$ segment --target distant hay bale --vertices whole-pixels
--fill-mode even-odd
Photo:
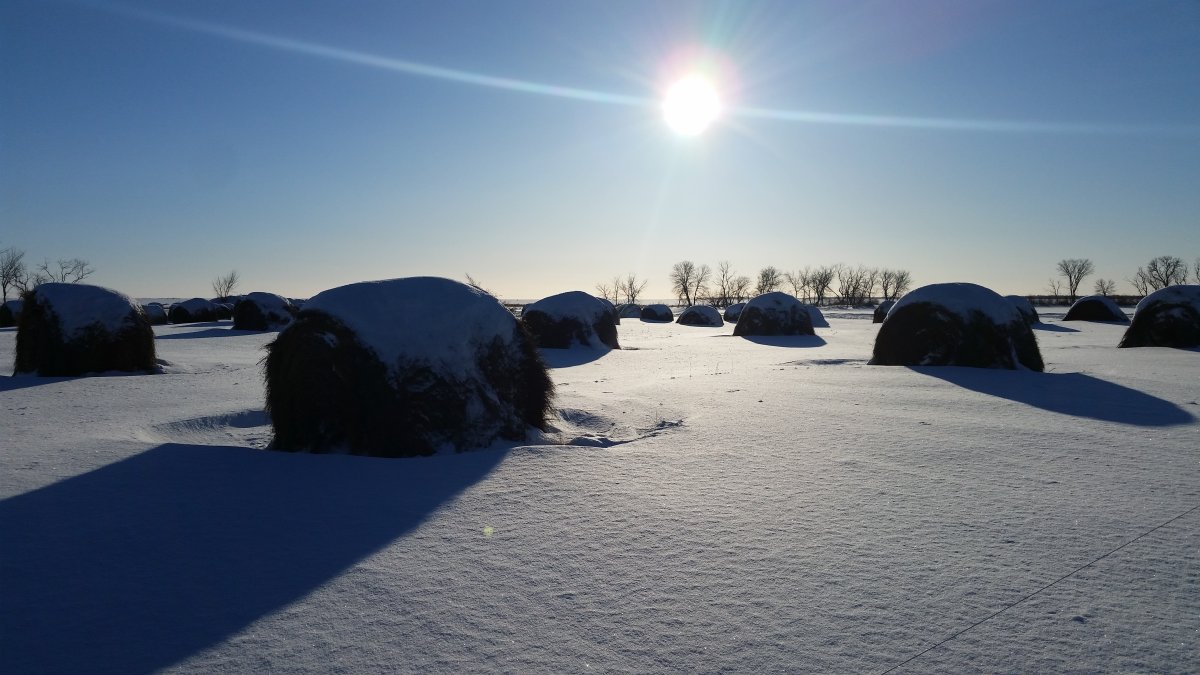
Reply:
[[[213,303],[215,310],[217,320],[229,320],[233,318],[233,313],[234,305],[227,303]]]
[[[617,313],[620,318],[631,318],[633,319],[640,318],[642,308],[636,304],[625,303],[617,306]]]
[[[1200,348],[1200,285],[1176,285],[1157,290],[1148,295],[1138,303],[1131,323],[1118,345],[1122,348],[1145,347]]]
[[[772,336],[815,335],[809,306],[792,296],[782,292],[775,291],[760,295],[750,300],[742,311],[733,332],[734,336]]]
[[[211,301],[201,298],[194,298],[172,305],[168,312],[168,319],[173,324],[217,321],[217,308]]]
[[[163,325],[168,323],[168,318],[166,310],[161,303],[154,302],[145,304],[141,306],[143,311],[151,325]]]
[[[683,325],[717,327],[722,327],[724,324],[724,320],[721,314],[715,307],[704,305],[695,305],[683,310],[676,322]]]
[[[882,301],[874,310],[873,315],[873,323],[882,323],[890,310],[895,305],[895,300],[889,300],[891,299]]]
[[[13,300],[9,300],[0,305],[0,328],[6,328],[16,326],[19,320],[23,303],[19,298]]]
[[[1112,299],[1105,296],[1094,295],[1080,298],[1073,303],[1064,317],[1062,321],[1073,321],[1078,320],[1083,321],[1129,323],[1129,318]]]
[[[105,288],[82,284],[44,283],[26,294],[16,337],[15,373],[45,376],[74,376],[111,371],[148,372],[157,369],[154,332],[141,308],[125,295]]]
[[[828,328],[830,325],[819,308],[815,306],[802,303],[809,313],[812,324],[814,328],[820,327],[823,328]]]
[[[1028,324],[1032,325],[1040,322],[1040,318],[1036,310],[1032,304],[1026,297],[1017,295],[1008,295],[1003,297],[1015,307]]]
[[[614,325],[620,325],[620,320],[621,318],[614,304],[606,298],[594,296],[605,305],[607,311],[610,316],[610,319]]]
[[[538,347],[564,349],[577,345],[588,347],[619,349],[616,325],[614,321],[615,313],[601,300],[581,291],[570,291],[545,298],[525,306],[521,319]]]
[[[489,445],[499,439],[523,441],[530,426],[545,430],[553,384],[525,327],[495,298],[465,284],[442,278],[421,277],[352,284],[326,291],[310,299],[294,321],[269,345],[265,365],[267,407],[274,430],[273,449],[285,451],[334,452],[390,457],[429,455],[443,448],[460,451]]]
[[[674,314],[670,307],[664,304],[653,304],[642,307],[640,314],[641,321],[654,322],[672,322],[674,319]]]
[[[234,307],[232,313],[233,329],[238,330],[260,331],[279,330],[290,324],[297,312],[288,299],[273,293],[253,292],[242,297]]]
[[[910,292],[894,305],[879,329],[870,363],[876,365],[927,366],[963,366],[989,368],[1044,370],[1044,365],[1033,330],[1012,304],[991,290],[970,283],[949,283],[926,286]]]
[[[746,305],[745,301],[730,305],[725,309],[723,317],[726,322],[733,323],[737,322]]]

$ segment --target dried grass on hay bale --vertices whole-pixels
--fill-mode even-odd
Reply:
[[[1175,348],[1191,348],[1200,347],[1200,285],[1177,285],[1158,290],[1145,297],[1138,303],[1133,319],[1117,347],[1125,348],[1155,346]]]
[[[1079,299],[1071,306],[1062,321],[1071,321],[1080,320],[1085,321],[1106,322],[1129,323],[1129,319],[1116,303],[1106,296],[1088,296]]]
[[[172,305],[168,311],[168,318],[171,324],[202,322],[210,322],[218,320],[216,306],[211,302],[202,298],[194,298]]]
[[[115,291],[91,285],[47,283],[27,293],[17,333],[14,372],[32,373],[42,376],[75,376],[109,371],[148,372],[157,369],[153,329],[139,306],[126,296]]]
[[[714,307],[703,305],[695,305],[683,310],[676,322],[683,325],[699,326],[718,327],[724,326],[724,321],[720,312]]]
[[[565,349],[577,345],[597,347],[604,346],[613,349],[619,349],[618,336],[613,314],[601,300],[581,291],[572,291],[548,297],[525,306],[521,320],[538,346],[544,348]]]
[[[770,336],[815,335],[809,307],[790,295],[777,291],[760,295],[748,302],[739,317],[734,329],[733,336]]]
[[[259,331],[279,330],[289,324],[294,318],[296,311],[289,300],[276,294],[257,292],[252,292],[241,298],[233,308],[233,329]]]
[[[746,303],[742,302],[731,305],[725,309],[723,317],[726,322],[732,323],[736,323],[745,307]]]
[[[641,309],[640,315],[641,321],[658,322],[671,322],[675,319],[671,308],[664,304],[653,304],[645,306]]]
[[[1040,317],[1032,304],[1026,297],[1017,295],[1008,295],[1003,297],[1014,306],[1026,321],[1028,324],[1032,325],[1040,322]]]
[[[885,300],[876,307],[873,312],[873,323],[882,323],[885,319],[888,313],[895,303],[895,300]]]

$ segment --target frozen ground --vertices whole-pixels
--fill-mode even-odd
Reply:
[[[397,460],[268,453],[259,360],[272,334],[231,332],[228,323],[156,327],[163,376],[0,379],[0,672],[432,672],[734,671],[749,672],[1057,672],[1200,671],[1200,353],[1165,349],[1114,349],[1124,327],[1052,320],[1038,331],[1048,373],[865,366],[877,327],[862,313],[831,311],[817,337],[742,340],[721,329],[622,321],[619,350],[599,357],[582,350],[547,354],[558,388],[556,430],[530,444],[433,458]],[[0,329],[0,362],[11,364],[15,334]]]

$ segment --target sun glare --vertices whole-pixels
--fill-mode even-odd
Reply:
[[[666,91],[662,104],[663,115],[668,126],[676,133],[685,136],[695,136],[705,131],[719,116],[721,109],[721,103],[716,89],[710,80],[700,75],[689,75],[673,83]]]

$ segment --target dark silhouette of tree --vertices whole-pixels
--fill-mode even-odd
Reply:
[[[1088,259],[1062,259],[1057,264],[1057,270],[1065,279],[1070,301],[1075,301],[1078,288],[1083,279],[1094,272],[1094,264]]]
[[[774,266],[767,266],[760,270],[755,288],[756,295],[760,295],[777,290],[783,284],[783,276]]]
[[[20,284],[26,275],[26,268],[23,260],[25,252],[13,247],[0,250],[0,287],[2,294],[0,301],[7,301],[10,287],[19,290]]]
[[[226,275],[216,278],[212,283],[212,290],[214,291],[215,297],[221,300],[226,300],[233,295],[234,290],[240,282],[239,275],[235,269]],[[478,287],[468,273],[467,277],[469,284],[478,288]]]
[[[1186,283],[1188,272],[1188,266],[1184,260],[1176,256],[1162,255],[1153,259],[1144,267],[1139,267],[1134,276],[1130,281],[1140,294],[1144,295],[1168,286]]]
[[[670,276],[672,291],[683,305],[688,306],[696,304],[696,299],[705,293],[711,273],[710,268],[705,264],[697,265],[691,261],[686,260],[677,263],[673,266]]]
[[[1096,281],[1094,287],[1094,292],[1099,295],[1108,296],[1115,293],[1116,283],[1110,279],[1107,280],[1102,278]]]

